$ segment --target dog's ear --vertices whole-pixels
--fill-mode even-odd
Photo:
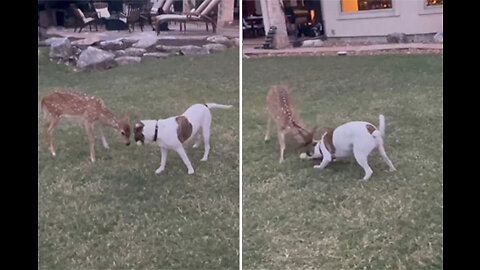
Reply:
[[[135,124],[135,131],[138,131],[136,132],[143,130],[144,124],[141,122],[139,122]]]

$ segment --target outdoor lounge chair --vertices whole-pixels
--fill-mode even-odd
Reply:
[[[216,21],[207,15],[218,5],[221,0],[206,0],[195,9],[186,14],[166,14],[160,15],[155,17],[155,22],[157,35],[159,35],[160,31],[159,25],[164,22],[172,21],[179,22],[185,24],[188,22],[205,22],[208,26],[208,23],[212,24],[213,32],[216,33]]]
[[[152,30],[156,31],[155,30],[155,25],[154,20],[156,16],[168,13],[172,4],[174,3],[174,0],[158,0],[155,2],[153,2],[153,5],[150,10],[150,23],[152,26]],[[162,29],[160,30],[168,30],[168,23],[167,25],[163,25]],[[153,20],[151,19],[154,18]]]
[[[79,25],[80,28],[78,32],[80,33],[83,28],[88,25],[91,32],[91,25],[93,24],[95,27],[96,31],[98,31],[97,24],[98,20],[98,16],[90,17],[85,17],[84,13],[78,7],[74,6],[71,6],[72,10],[75,17],[75,24],[74,33]]]

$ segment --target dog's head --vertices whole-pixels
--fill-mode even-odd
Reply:
[[[129,121],[127,117],[125,117],[118,122],[118,127],[117,129],[121,136],[122,141],[128,146],[129,144],[130,146],[130,137],[131,129],[129,123]]]
[[[142,122],[138,122],[140,123],[136,123],[134,129],[134,136],[135,142],[136,142],[140,141],[143,145],[145,137],[143,133],[144,125]]]
[[[299,130],[300,135],[303,137],[303,147],[308,147],[312,145],[314,141],[314,137],[317,127],[314,127],[311,131],[301,130]]]
[[[313,140],[312,144],[308,146],[306,151],[305,152],[306,155],[311,159],[316,159],[323,158],[322,152],[321,152],[320,148],[321,140]]]

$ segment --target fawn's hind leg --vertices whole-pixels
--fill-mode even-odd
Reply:
[[[46,122],[44,127],[45,131],[45,135],[46,141],[49,147],[50,153],[51,151],[52,156],[56,156],[56,155],[53,143],[53,132],[55,127],[58,123],[59,119],[58,117],[52,117],[51,116],[50,121]]]
[[[279,130],[278,129],[277,138],[278,136],[278,140],[280,147],[280,156],[279,163],[282,163],[284,159],[285,144],[285,135],[283,131]]]
[[[271,117],[268,117],[268,119],[266,131],[265,138],[264,136],[264,141],[268,141],[269,140],[270,132],[271,123],[272,121]]]
[[[93,128],[92,124],[87,121],[85,121],[84,124],[87,135],[89,141],[90,147],[90,159],[93,164],[95,161],[94,141],[94,137]]]

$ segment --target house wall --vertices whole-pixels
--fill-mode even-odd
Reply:
[[[392,9],[350,12],[341,12],[341,0],[321,0],[324,22],[325,34],[329,37],[350,37],[373,36],[384,36],[396,32],[408,34],[424,34],[435,33],[443,30],[443,6],[435,6],[425,7],[425,0],[392,0]]]

